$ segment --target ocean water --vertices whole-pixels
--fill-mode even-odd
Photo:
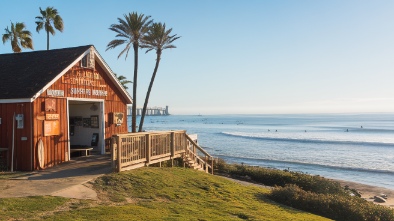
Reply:
[[[144,129],[148,131],[163,130],[186,130],[190,134],[198,134],[198,143],[214,156],[222,158],[228,162],[291,170],[331,178],[351,181],[394,189],[394,114],[378,114],[342,115],[226,115],[194,116],[177,115],[163,116],[146,116]],[[129,126],[131,120],[129,116]]]

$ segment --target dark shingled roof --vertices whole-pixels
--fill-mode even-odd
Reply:
[[[31,98],[47,85],[51,81],[64,70],[80,56],[89,49],[92,45],[60,49],[44,51],[40,51],[6,54],[0,54],[0,99],[20,99]]]

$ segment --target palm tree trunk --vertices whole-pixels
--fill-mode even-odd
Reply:
[[[49,50],[49,32],[47,30],[47,50]]]
[[[133,87],[133,95],[132,114],[132,133],[135,133],[136,131],[136,116],[137,98],[137,81],[138,63],[138,43],[134,43],[133,45],[134,53],[134,68]]]
[[[159,65],[161,57],[161,51],[158,51],[157,54],[157,58],[156,63],[153,74],[152,75],[151,79],[146,96],[143,108],[140,122],[139,127],[139,132],[142,132],[143,128],[143,125],[145,116],[148,103],[148,102],[155,78]]]

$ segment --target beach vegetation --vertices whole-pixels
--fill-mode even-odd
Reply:
[[[32,35],[30,31],[26,30],[26,27],[24,23],[20,22],[16,22],[15,25],[12,21],[11,24],[10,29],[9,27],[5,28],[5,32],[2,36],[2,40],[4,45],[7,41],[10,41],[12,49],[14,53],[18,53],[22,51],[22,48],[26,48],[34,50],[33,49],[33,44]]]
[[[36,31],[39,33],[40,30],[44,29],[47,35],[47,50],[49,50],[49,32],[51,35],[55,35],[55,29],[61,32],[63,32],[64,27],[64,23],[62,18],[58,13],[57,9],[56,9],[52,7],[48,7],[44,10],[41,9],[41,6],[39,9],[41,15],[36,17]]]
[[[299,209],[336,220],[374,220],[378,221],[382,220],[394,220],[394,210],[384,206],[374,204],[359,197],[352,197],[348,195],[328,194],[323,194],[310,191],[306,191],[294,184],[291,184],[284,187],[277,187],[273,189],[269,196],[274,201]]]
[[[235,164],[226,164],[223,160],[219,160],[216,164],[217,172],[229,176],[274,187],[272,191],[267,196],[272,200],[285,205],[336,220],[394,220],[394,210],[390,208],[372,203],[361,198],[357,190],[346,187],[342,187],[338,182],[321,177],[288,170],[282,170]]]
[[[327,194],[332,194],[347,195],[347,192],[341,186],[338,182],[332,181],[320,176],[315,176],[298,172],[287,170],[282,170],[270,168],[266,168],[241,164],[228,164],[222,161],[216,164],[219,173],[224,173],[242,179],[249,179],[256,182],[269,186],[284,186],[290,184],[296,185],[300,187],[306,191],[310,191],[318,193]]]
[[[153,73],[150,82],[146,95],[144,103],[141,117],[139,127],[139,132],[143,132],[143,125],[147,107],[150,95],[153,85],[158,69],[160,63],[163,50],[167,49],[176,48],[173,42],[181,37],[175,34],[171,36],[172,28],[166,30],[166,24],[158,23],[153,23],[149,28],[147,33],[142,39],[142,43],[141,48],[147,49],[146,52],[147,54],[149,51],[156,50],[156,61]]]
[[[130,48],[133,47],[134,55],[134,63],[133,86],[133,90],[132,119],[132,123],[131,127],[134,134],[136,131],[136,119],[137,97],[137,86],[138,64],[138,51],[143,37],[148,30],[149,25],[153,22],[150,20],[150,16],[146,16],[143,14],[139,14],[136,12],[132,12],[134,13],[125,14],[123,18],[118,18],[118,24],[112,24],[109,29],[117,34],[115,36],[116,38],[108,43],[106,50],[113,49],[124,44],[125,46],[122,51],[119,53],[118,58],[125,54],[125,59],[127,59]]]

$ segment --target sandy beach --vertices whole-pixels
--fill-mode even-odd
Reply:
[[[378,187],[354,182],[341,180],[334,180],[338,182],[343,186],[349,186],[349,188],[358,190],[362,197],[363,198],[369,201],[373,202],[374,200],[374,196],[379,196],[382,194],[388,195],[385,203],[375,203],[379,205],[382,205],[394,208],[394,190],[381,187]]]

